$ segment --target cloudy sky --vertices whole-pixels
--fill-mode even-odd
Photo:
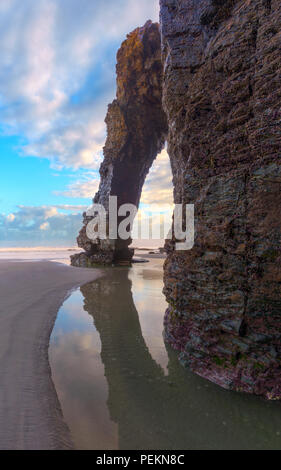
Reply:
[[[1,162],[0,185],[0,246],[65,245],[74,245],[77,232],[81,225],[81,213],[89,204],[98,186],[98,170],[101,160],[106,131],[104,121],[107,105],[115,97],[115,69],[116,53],[126,34],[149,19],[158,21],[159,11],[158,0],[106,0],[94,0],[0,0],[0,150]],[[149,175],[143,194],[143,205],[152,199],[154,204],[171,202],[171,178],[168,157],[164,151]]]

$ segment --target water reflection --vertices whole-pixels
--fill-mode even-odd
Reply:
[[[144,312],[158,312],[163,318],[164,299],[162,293],[162,276],[156,274],[160,264],[153,269],[136,267],[131,271],[124,269],[107,270],[104,278],[85,286],[68,301],[60,312],[52,338],[50,349],[50,358],[53,376],[65,418],[70,428],[77,448],[88,449],[281,449],[281,412],[280,403],[269,403],[253,397],[226,392],[183,369],[179,364],[175,353],[164,345],[161,339],[161,325],[151,317],[152,334],[148,334],[148,318]],[[157,347],[153,350],[153,338],[157,338]]]

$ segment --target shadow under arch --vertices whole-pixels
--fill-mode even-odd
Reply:
[[[268,403],[259,398],[227,392],[184,369],[178,362],[177,355],[170,347],[166,346],[169,358],[168,377],[151,356],[142,334],[138,311],[135,306],[132,293],[132,283],[128,277],[129,270],[124,267],[107,270],[104,277],[80,288],[84,298],[84,310],[92,316],[102,344],[101,356],[109,391],[107,403],[112,420],[118,424],[119,449],[169,449],[276,449],[281,447],[281,408],[279,403]]]

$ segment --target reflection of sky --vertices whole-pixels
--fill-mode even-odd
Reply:
[[[65,302],[61,308],[56,323],[54,331],[52,336],[53,340],[56,340],[64,334],[75,331],[82,333],[89,331],[91,332],[95,329],[93,319],[85,312],[83,307],[84,303],[84,298],[79,289],[71,294],[71,295]]]
[[[50,352],[50,361],[53,378],[66,421],[70,427],[74,442],[79,449],[116,449],[118,445],[118,439],[117,426],[111,421],[107,407],[108,387],[104,374],[104,368],[100,357],[101,345],[99,336],[94,328],[92,318],[80,309],[76,316],[68,315],[67,305],[73,307],[70,298],[59,313],[59,319],[51,339]],[[89,316],[91,325],[88,322],[88,331],[85,329]],[[68,328],[63,329],[68,321]],[[75,304],[78,306],[78,295]],[[78,318],[79,314],[81,316],[80,323]]]

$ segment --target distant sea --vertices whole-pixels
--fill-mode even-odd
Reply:
[[[74,247],[25,247],[27,248],[20,247],[16,247],[12,248],[10,247],[8,248],[0,248],[0,260],[11,260],[34,261],[42,261],[44,260],[62,262],[60,263],[70,264],[70,256],[81,251],[81,249]]]
[[[38,246],[36,247],[14,247],[0,248],[0,260],[7,260],[38,261],[45,261],[43,260],[58,262],[66,264],[70,264],[70,255],[81,252],[82,250],[76,246],[71,247],[46,247]],[[134,240],[131,246],[137,249],[143,249],[147,251],[156,249],[163,246],[163,240]]]

